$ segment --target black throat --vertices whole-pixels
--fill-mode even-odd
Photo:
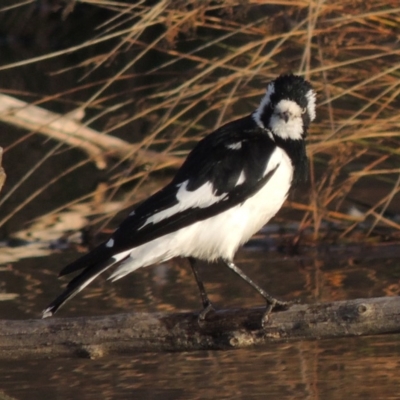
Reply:
[[[282,139],[281,137],[274,135],[276,145],[284,149],[287,153],[291,160],[294,170],[292,185],[295,186],[299,183],[308,181],[308,158],[307,158],[305,142],[304,140]]]

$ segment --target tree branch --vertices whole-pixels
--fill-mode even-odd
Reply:
[[[4,170],[2,166],[2,163],[3,149],[4,148],[0,147],[0,192],[4,184],[6,177],[5,171]]]
[[[264,329],[260,325],[264,308],[228,310],[219,311],[200,327],[198,323],[197,313],[153,314],[139,313],[123,314],[101,317],[82,317],[76,318],[15,321],[0,321],[0,359],[42,357],[75,356],[97,358],[107,354],[125,354],[150,351],[180,351],[241,348],[273,342],[293,340],[316,339],[365,335],[373,335],[400,332],[400,297],[382,297],[384,298],[361,299],[306,305],[293,305],[290,309],[272,313]]]
[[[119,157],[123,159],[133,155],[143,163],[149,162],[153,163],[156,161],[167,165],[164,166],[178,166],[182,163],[182,159],[153,151],[140,149],[138,145],[132,144],[110,135],[100,133],[86,126],[75,119],[73,113],[64,116],[44,109],[15,98],[0,93],[0,121],[8,123],[28,130],[37,132],[67,144],[85,151],[100,170],[106,168],[106,157],[111,155]]]

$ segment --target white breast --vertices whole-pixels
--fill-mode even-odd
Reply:
[[[167,260],[176,256],[193,257],[210,261],[220,258],[232,259],[239,246],[249,240],[251,236],[259,230],[277,213],[286,199],[289,191],[293,175],[293,169],[290,159],[282,149],[276,148],[270,159],[266,173],[275,165],[279,166],[264,186],[254,195],[243,203],[215,216],[191,225],[142,245],[132,250],[129,258],[112,274],[111,279],[118,279],[140,267]]]

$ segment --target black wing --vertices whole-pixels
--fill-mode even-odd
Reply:
[[[276,168],[266,172],[268,162],[276,146],[267,131],[259,129],[250,116],[225,125],[201,140],[188,156],[171,183],[147,199],[135,209],[134,213],[126,218],[112,236],[113,245],[109,247],[104,243],[83,257],[68,265],[60,272],[60,276],[98,263],[119,253],[128,250],[194,223],[211,217],[245,201],[249,197],[260,189],[272,176]],[[194,192],[206,183],[211,183],[214,196],[219,196],[219,201],[203,206],[200,198],[196,207],[191,206],[185,207],[184,198],[179,211],[155,223],[146,221],[156,214],[169,209],[179,204],[177,194],[180,187],[183,182],[187,182],[186,188],[187,192]],[[242,173],[244,178],[242,184],[236,184]]]
[[[189,155],[171,183],[148,199],[136,208],[134,215],[128,217],[115,232],[113,236],[114,242],[113,251],[120,252],[140,245],[199,221],[209,218],[234,206],[241,203],[264,186],[274,172],[276,168],[265,174],[269,159],[276,147],[274,142],[266,131],[258,128],[250,116],[225,125],[199,142]],[[186,190],[190,192],[195,191],[208,182],[212,185],[214,195],[221,197],[218,201],[205,207],[201,203],[195,207],[184,208],[178,212],[155,223],[145,223],[151,216],[174,206],[178,204],[177,193],[181,184],[187,181]],[[237,185],[238,180],[242,173],[244,177],[243,183]]]

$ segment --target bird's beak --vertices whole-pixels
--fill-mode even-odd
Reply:
[[[290,113],[286,111],[287,112],[282,112],[280,115],[283,120],[287,123],[290,117]]]

